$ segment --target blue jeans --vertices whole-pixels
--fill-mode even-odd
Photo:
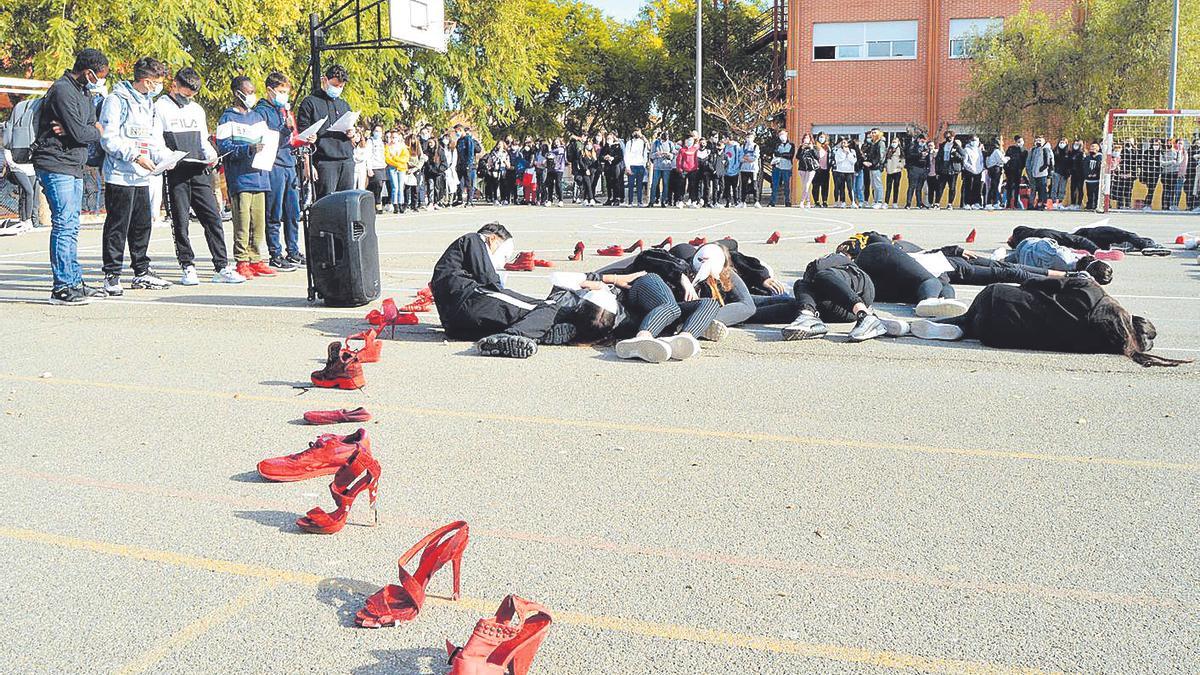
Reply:
[[[53,290],[78,286],[83,282],[81,267],[78,261],[77,246],[83,195],[83,180],[74,176],[38,170],[36,174],[42,185],[51,213],[51,231],[49,241],[50,261],[53,278]]]
[[[770,206],[776,206],[777,199],[781,186],[784,199],[784,203],[789,206],[791,202],[790,191],[792,171],[787,169],[782,169],[777,167],[772,169],[772,186],[771,190]]]
[[[1034,267],[1062,271],[1074,271],[1076,262],[1081,257],[1069,249],[1056,243],[1052,240],[1044,238],[1029,238],[1018,243],[1017,247],[1006,256],[1005,262],[1014,263]]]
[[[403,174],[396,168],[389,166],[387,169],[388,191],[390,202],[393,208],[397,207],[403,202]]]
[[[876,169],[869,170],[870,175],[872,194],[874,203],[878,204],[882,204],[884,200],[884,188],[882,170]]]
[[[864,192],[864,176],[865,170],[855,172],[853,183],[853,198],[855,202],[861,205],[865,203]]]
[[[464,201],[465,204],[473,204],[475,188],[475,184],[477,176],[477,169],[473,167],[468,169],[467,168],[465,182],[460,175],[460,188],[465,192]]]
[[[665,205],[669,199],[670,185],[670,178],[671,174],[670,170],[658,169],[653,169],[650,191],[650,196],[648,205],[652,205],[657,201]]]
[[[626,198],[627,203],[641,205],[643,197],[643,181],[645,177],[646,166],[631,166],[629,169],[630,173],[627,177]]]
[[[271,257],[284,255],[284,249],[280,241],[280,229],[282,224],[286,241],[286,254],[291,255],[298,255],[300,251],[298,242],[299,230],[298,225],[300,208],[297,175],[294,167],[284,167],[274,166],[269,174],[270,186],[269,200],[267,206],[267,221],[266,234],[267,246]]]

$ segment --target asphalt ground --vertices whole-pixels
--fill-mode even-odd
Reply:
[[[4,672],[444,673],[446,638],[460,645],[508,592],[544,603],[556,619],[533,667],[537,673],[1200,672],[1200,460],[1197,456],[1198,366],[1146,370],[1118,356],[1030,353],[905,338],[846,344],[843,324],[825,341],[780,342],[777,327],[748,326],[691,361],[656,365],[619,361],[608,347],[549,347],[525,361],[478,357],[469,343],[446,341],[432,312],[387,341],[363,391],[301,390],[331,341],[363,327],[366,309],[333,309],[305,302],[302,272],[231,286],[138,291],[75,309],[48,306],[47,231],[0,240],[0,410],[0,467],[7,492],[0,501],[0,550],[6,570],[0,601],[0,663]],[[853,229],[881,229],[930,247],[957,242],[977,227],[976,250],[991,251],[1017,223],[1070,228],[1096,220],[1096,214],[812,210],[662,210],[482,207],[381,219],[378,226],[385,293],[403,304],[427,281],[434,261],[454,237],[497,219],[515,232],[518,247],[578,272],[603,265],[594,249],[646,239],[734,236],[789,280]],[[260,458],[299,451],[321,431],[297,423],[304,410],[360,406],[376,414],[367,427],[382,468],[379,528],[352,526],[333,536],[302,534],[293,521],[313,506],[332,507],[326,480],[264,484],[253,471]],[[1181,359],[1200,356],[1200,272],[1194,251],[1119,261],[1109,291],[1160,329],[1156,352]],[[433,577],[430,602],[415,622],[379,630],[356,628],[352,618],[369,593],[397,579],[396,558],[430,529],[460,518],[471,523],[461,601],[449,602],[449,566]],[[1112,222],[1166,242],[1200,227],[1194,216],[1114,215]],[[158,271],[177,280],[170,231],[156,228],[151,249]],[[99,231],[81,234],[80,257],[90,281],[99,283]],[[510,274],[510,285],[531,295],[547,292],[546,271]],[[564,262],[581,238],[589,250],[583,263]],[[778,246],[761,244],[774,229],[784,234]]]

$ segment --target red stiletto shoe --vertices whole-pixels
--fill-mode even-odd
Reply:
[[[381,304],[381,310],[373,310],[366,315],[366,320],[381,331],[386,327],[391,327],[391,334],[394,338],[395,327],[401,325],[415,325],[419,323],[418,318],[413,313],[401,313],[392,298],[386,298]]]
[[[768,244],[776,244],[780,241],[781,237],[781,233],[778,231],[774,231],[768,238],[765,243]]]
[[[902,239],[902,235],[898,233],[892,236],[892,240],[894,241],[898,241]]]
[[[373,328],[366,331],[348,336],[345,340],[345,349],[356,355],[361,363],[374,363],[379,361],[380,357],[382,342],[377,340],[377,329]],[[349,347],[352,340],[362,341],[364,346],[356,350]]]
[[[690,245],[695,247],[704,246],[707,242],[707,237],[699,236],[689,241]]]
[[[977,234],[976,229],[973,228],[965,238],[965,243],[974,243],[976,239]]]
[[[320,370],[312,372],[310,378],[313,385],[319,388],[332,388],[352,390],[365,386],[365,377],[362,370],[361,362],[355,354],[343,348],[341,342],[331,342],[328,347],[328,354],[326,366]]]
[[[673,244],[673,238],[670,236],[668,236],[659,244],[653,247],[657,249],[665,249],[670,248]]]
[[[494,617],[479,620],[470,638],[463,647],[457,648],[447,640],[446,646],[451,666],[450,675],[527,675],[533,660],[552,623],[552,616],[546,608],[539,604],[510,594],[503,600]]]
[[[515,260],[504,265],[504,269],[508,271],[532,271],[534,268],[534,253],[531,251],[520,252]]]
[[[314,508],[296,521],[297,526],[310,533],[323,534],[332,534],[341,530],[346,523],[353,503],[360,494],[367,491],[374,520],[374,525],[378,525],[379,521],[376,505],[380,470],[380,465],[365,447],[359,447],[336,472],[334,479],[330,486],[330,492],[337,507],[334,512],[327,512],[320,508]]]
[[[304,421],[311,425],[325,425],[352,422],[367,422],[373,417],[363,406],[350,410],[346,409],[323,411],[308,411],[303,414]]]
[[[635,242],[635,243],[628,247],[624,249],[626,253],[631,253],[635,251],[645,249],[644,240],[640,239]]]
[[[823,244],[827,242],[828,238],[827,234],[823,234],[814,238],[814,242],[819,244]]]
[[[609,257],[618,257],[624,255],[625,251],[621,246],[615,244],[608,247],[597,250],[597,255]]]
[[[469,529],[466,521],[457,521],[441,527],[426,536],[404,554],[398,561],[400,585],[391,584],[384,587],[370,597],[363,608],[356,614],[356,622],[362,627],[377,628],[415,619],[423,606],[426,595],[425,590],[433,574],[448,562],[452,563],[453,600],[460,598],[461,560],[469,539]],[[416,573],[410,574],[403,568],[420,551],[421,555]]]
[[[345,465],[353,453],[361,449],[370,450],[370,441],[365,430],[361,428],[349,435],[323,434],[310,444],[307,450],[287,456],[262,460],[257,466],[258,471],[264,479],[277,482],[293,482],[336,473],[340,467]]]
[[[576,244],[573,255],[569,257],[569,261],[582,261],[585,248],[585,244],[581,241]]]

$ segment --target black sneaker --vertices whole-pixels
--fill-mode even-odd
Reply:
[[[82,291],[80,287],[63,287],[52,292],[49,299],[49,303],[53,305],[71,306],[82,305],[86,305],[90,303],[90,298]]]
[[[502,333],[486,337],[478,341],[476,346],[480,354],[486,356],[500,356],[512,358],[529,358],[537,352],[537,342],[529,338]]]
[[[556,323],[551,328],[538,342],[544,345],[551,345],[555,346],[568,344],[575,339],[577,332],[576,327],[570,323]]]
[[[107,297],[108,294],[101,288],[97,288],[82,282],[78,288],[88,299],[98,299]]]
[[[272,256],[269,260],[269,266],[274,269],[280,272],[293,272],[297,270],[297,266],[289,261],[287,258],[279,256]]]
[[[287,255],[285,259],[291,263],[295,266],[300,267],[306,266],[306,259],[304,255],[300,253],[296,253]]]
[[[111,274],[106,274],[103,289],[107,296],[119,297],[123,295],[123,290],[120,279],[120,274],[116,273],[109,273]]]

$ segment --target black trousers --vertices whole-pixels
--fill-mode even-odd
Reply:
[[[129,186],[106,183],[104,192],[106,215],[103,231],[103,273],[108,274],[119,274],[123,269],[125,247],[128,242],[133,273],[137,276],[146,273],[150,266],[148,247],[151,235],[151,219],[148,186]]]
[[[543,202],[558,201],[562,201],[562,173],[557,171],[547,170],[545,180],[541,185],[543,197]]]
[[[934,276],[913,258],[890,243],[873,243],[865,247],[855,259],[855,263],[870,276],[875,286],[876,296],[879,301],[912,304],[931,298],[954,298],[955,294],[947,279]]]
[[[833,323],[853,322],[857,318],[852,309],[859,301],[869,306],[875,301],[875,288],[871,278],[860,269],[853,267],[839,267],[822,270],[813,275],[811,280],[800,279],[795,282],[793,290],[796,300],[801,308],[816,312],[826,321]]]
[[[925,196],[925,185],[927,178],[927,169],[922,167],[910,167],[907,169],[908,177],[908,184],[906,193],[905,206],[907,207],[911,206],[915,194],[915,202],[918,207],[923,207],[926,205]]]
[[[986,204],[993,205],[997,203],[1000,194],[1002,170],[998,165],[987,169],[989,180],[989,184],[987,190],[987,199]]]
[[[834,180],[834,200],[839,203],[853,201],[853,173],[837,172],[833,172]]]
[[[1083,198],[1084,192],[1084,176],[1071,176],[1069,189],[1071,204],[1082,207],[1084,202]]]
[[[958,256],[947,256],[948,261],[955,269],[947,275],[950,283],[975,286],[986,286],[993,283],[1022,283],[1026,280],[1047,277],[1050,270],[983,258],[966,259]]]
[[[739,178],[739,174],[732,176],[726,176],[722,177],[723,186],[722,195],[722,201],[724,201],[726,207],[732,206],[736,202]]]
[[[172,230],[177,260],[181,266],[194,265],[195,255],[189,239],[189,212],[194,211],[202,227],[215,270],[219,271],[228,265],[228,256],[224,236],[221,214],[215,198],[211,174],[205,165],[196,163],[181,163],[177,168],[167,173],[166,179],[171,208]]]
[[[757,172],[747,172],[743,171],[741,174],[742,184],[742,200],[748,204],[757,204],[760,200],[760,189],[761,179]]]
[[[1099,185],[1099,180],[1095,181],[1088,181],[1085,183],[1086,195],[1086,204],[1084,208],[1088,210],[1094,210],[1098,207]]]
[[[982,174],[975,174],[965,170],[962,174],[962,204],[963,206],[980,204],[981,200]]]
[[[498,333],[522,336],[536,340],[541,339],[554,324],[557,313],[557,306],[544,300],[535,299],[506,289],[499,291],[480,291],[472,292],[456,313],[442,319],[447,336],[461,340],[475,340]]]
[[[884,201],[890,204],[894,205],[898,204],[899,198],[899,190],[901,179],[901,172],[887,173],[885,183],[885,197]]]
[[[368,170],[367,190],[373,194],[375,202],[377,208],[382,205],[382,198],[386,176],[386,169],[379,169],[375,170]]]
[[[814,203],[823,206],[827,205],[829,199],[830,169],[817,169],[813,181],[813,197]]]
[[[352,158],[343,160],[315,160],[315,167],[318,174],[315,185],[316,189],[316,198],[318,199],[334,192],[349,190],[354,188],[354,161]]]
[[[1149,207],[1152,205],[1154,197],[1159,181],[1159,175],[1157,174],[1147,176],[1143,176],[1142,181],[1147,187],[1147,192],[1144,199],[1143,204],[1144,207]]]
[[[695,203],[699,202],[700,188],[700,174],[699,170],[693,170],[684,174],[686,185],[686,190],[687,198],[690,202]]]

